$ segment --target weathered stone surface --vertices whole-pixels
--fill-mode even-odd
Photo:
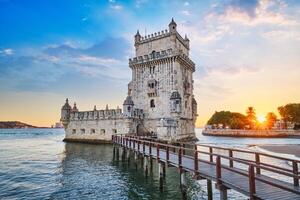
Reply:
[[[73,108],[69,106],[68,102],[62,107],[61,118],[66,130],[66,139],[87,140],[110,140],[112,134],[153,134],[157,135],[159,139],[172,140],[176,140],[186,138],[193,138],[195,135],[194,130],[194,126],[197,115],[197,104],[193,94],[193,73],[195,70],[195,65],[189,58],[189,41],[187,37],[183,39],[176,30],[176,24],[173,20],[169,25],[169,31],[163,31],[143,37],[137,32],[135,39],[136,57],[129,59],[129,66],[132,70],[132,80],[128,85],[128,95],[123,104],[123,111],[120,109],[113,109],[95,110],[83,112],[79,112],[75,104]]]

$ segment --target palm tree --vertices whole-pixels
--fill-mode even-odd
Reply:
[[[251,106],[247,108],[246,113],[247,114],[246,117],[250,127],[250,129],[254,129],[255,125],[256,125],[257,121],[256,115],[254,107],[251,107]]]
[[[273,112],[269,112],[266,116],[266,124],[269,130],[270,129],[274,126],[274,125],[277,119],[277,117]]]

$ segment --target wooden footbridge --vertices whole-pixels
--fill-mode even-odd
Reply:
[[[162,179],[165,174],[165,167],[170,166],[178,168],[180,173],[181,188],[183,192],[186,187],[185,175],[186,171],[192,173],[196,179],[207,179],[207,192],[209,200],[213,198],[212,191],[212,182],[214,180],[216,188],[220,190],[220,199],[227,199],[227,189],[233,189],[249,197],[249,199],[292,200],[300,199],[299,176],[298,166],[300,161],[272,155],[250,151],[205,145],[193,145],[192,148],[187,145],[182,144],[178,146],[158,142],[148,138],[133,137],[118,135],[113,135],[112,140],[116,147],[122,147],[124,151],[129,150],[134,151],[136,160],[139,155],[144,159],[144,167],[145,173],[148,173],[148,165],[154,158],[159,162],[160,187],[163,187]],[[286,168],[271,164],[272,159],[291,163],[291,168]],[[253,157],[253,159],[247,158],[247,159],[237,155],[244,154],[253,155],[245,157]],[[264,159],[268,162],[263,162]]]

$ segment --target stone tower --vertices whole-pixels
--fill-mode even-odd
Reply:
[[[66,128],[70,120],[70,114],[72,109],[70,105],[69,104],[68,99],[67,97],[65,104],[62,106],[61,111],[61,118],[60,120],[65,128]],[[75,106],[76,108],[76,103]]]
[[[193,72],[195,72],[195,64],[189,58],[189,40],[186,35],[184,39],[177,31],[177,25],[173,18],[169,25],[169,30],[160,31],[156,33],[142,37],[138,31],[135,37],[135,57],[129,60],[129,66],[132,70],[132,80],[129,84],[128,89],[134,103],[134,107],[143,110],[144,114],[144,125],[148,132],[156,133],[159,138],[170,138],[177,139],[195,136],[194,130],[194,126],[197,114],[197,104],[193,94]]]

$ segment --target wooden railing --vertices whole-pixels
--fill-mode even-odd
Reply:
[[[128,148],[137,149],[139,153],[142,147],[142,151],[145,155],[145,146],[147,145],[149,149],[149,156],[154,155],[153,149],[155,146],[156,152],[156,158],[160,161],[160,151],[164,151],[166,155],[164,159],[165,162],[174,166],[181,168],[185,167],[182,162],[182,157],[193,159],[194,163],[193,169],[185,169],[196,173],[200,173],[202,169],[199,169],[199,162],[207,163],[216,167],[216,176],[215,180],[217,184],[222,184],[222,169],[225,169],[249,178],[249,195],[251,200],[255,197],[256,189],[255,180],[260,181],[266,184],[300,195],[299,184],[299,174],[298,165],[300,161],[288,158],[258,152],[254,152],[246,150],[227,148],[208,145],[197,144],[192,148],[185,147],[190,144],[181,143],[179,146],[159,142],[152,139],[118,135],[113,135],[112,138],[113,142],[120,144]],[[290,169],[262,162],[261,159],[262,155],[264,157],[275,159],[292,163],[292,169]],[[291,187],[287,184],[280,184],[281,179],[269,178],[267,173],[262,175],[262,170],[280,175],[290,177],[293,181],[293,187]],[[234,157],[236,152],[254,155],[255,159],[253,160],[246,158],[240,158]],[[177,154],[178,158],[177,162],[173,162],[170,159],[170,153]],[[215,152],[218,150],[228,151],[228,155],[224,155]],[[247,170],[240,168],[241,167],[235,164],[246,165]],[[208,149],[208,151],[204,151],[198,150],[200,146]],[[229,164],[227,166],[222,160],[227,160]],[[206,159],[201,155],[206,155],[208,159]]]

